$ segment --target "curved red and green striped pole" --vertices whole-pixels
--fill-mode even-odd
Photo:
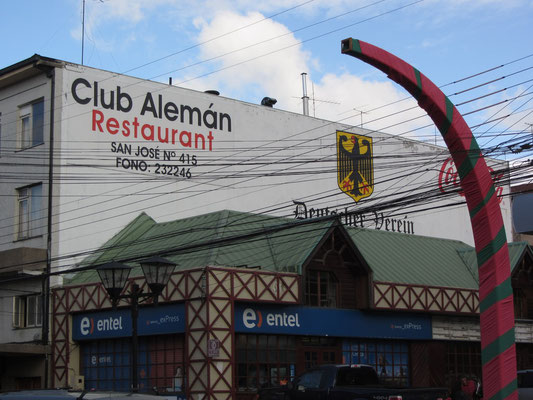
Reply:
[[[490,173],[477,143],[465,121],[453,104],[436,85],[416,69],[404,61],[380,48],[364,42],[350,38],[342,41],[342,53],[353,56],[383,71],[388,77],[402,86],[413,96],[432,119],[441,133],[456,165],[469,210],[477,255],[479,279],[480,319],[484,400],[518,399],[517,391],[513,296],[510,278],[510,267],[509,254],[501,211]]]

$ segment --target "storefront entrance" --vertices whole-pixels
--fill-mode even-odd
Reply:
[[[265,387],[282,385],[312,367],[324,364],[368,364],[374,367],[383,381],[400,386],[407,386],[411,381],[409,357],[409,349],[410,341],[431,340],[431,319],[427,316],[408,314],[394,314],[363,312],[356,310],[333,309],[299,306],[278,307],[270,305],[235,304],[235,383],[237,398],[242,399],[252,398],[258,390]]]
[[[301,337],[301,344],[298,353],[297,375],[312,367],[317,365],[328,364],[337,364],[341,363],[341,345],[336,338],[312,337]]]
[[[85,389],[127,391],[131,389],[132,373],[132,340],[132,321],[130,309],[122,308],[74,315],[72,337],[80,346],[80,373],[85,379]],[[181,393],[186,387],[186,376],[184,343],[185,319],[185,308],[183,302],[155,307],[140,307],[137,321],[138,343],[139,343],[136,373],[140,391],[145,392],[153,390],[168,393]]]
[[[184,380],[184,339],[182,334],[141,337],[139,341],[139,357],[137,371],[139,382],[140,391],[148,391],[155,388],[158,392],[182,392]],[[107,339],[84,342],[81,347],[81,366],[80,370],[85,378],[85,390],[104,390],[129,391],[131,383],[131,338],[119,338],[117,339]]]

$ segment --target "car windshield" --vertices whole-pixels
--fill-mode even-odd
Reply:
[[[37,399],[48,400],[72,400],[76,399],[91,400],[95,399],[104,400],[112,399],[111,400],[133,399],[142,400],[157,400],[162,398],[160,397],[148,394],[116,392],[70,392],[66,390],[60,390],[54,389],[52,390],[29,390],[16,392],[0,393],[0,400],[33,400]]]
[[[378,381],[377,376],[375,372],[372,368],[368,367],[351,368],[347,367],[348,368],[343,368],[338,371],[337,380],[337,386],[352,386],[373,385],[377,385]]]

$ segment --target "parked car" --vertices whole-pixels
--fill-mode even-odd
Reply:
[[[521,370],[517,371],[517,375],[518,393],[519,400],[533,400],[533,369],[528,370]]]
[[[380,384],[378,374],[371,365],[322,365],[310,369],[286,385],[273,388],[261,389],[258,394],[260,400],[334,400],[355,399],[382,400],[442,400],[446,398],[447,388],[400,388]]]
[[[0,393],[0,400],[83,400],[91,400],[95,399],[102,400],[162,400],[166,398],[172,398],[139,393],[110,392],[88,391],[90,392],[71,391],[60,389],[52,389],[48,390],[44,389],[42,390],[29,390]]]

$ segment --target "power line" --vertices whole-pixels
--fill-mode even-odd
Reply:
[[[403,199],[400,203],[397,199],[391,199],[388,204],[382,204],[378,210],[384,210],[392,205],[396,208],[404,208],[410,205],[414,204],[418,201],[423,201],[425,205],[432,198],[436,199],[441,195],[433,189],[421,197],[419,194],[414,194],[410,196],[403,197]],[[358,214],[376,211],[373,205],[369,207],[359,210],[353,214]],[[172,237],[174,234],[187,235],[191,235],[191,230],[183,232],[173,232],[169,234],[165,234],[164,237]],[[444,207],[455,206],[449,204],[447,205],[442,205],[431,207],[427,207],[424,211],[436,209]],[[90,252],[85,252],[86,255],[97,253],[111,249],[109,248],[103,248]],[[150,238],[150,240],[161,240],[163,237],[156,237],[154,238]],[[71,257],[70,255],[65,257],[59,257],[56,259],[67,259]],[[243,221],[243,224],[248,224],[250,221]],[[259,235],[261,232],[257,232],[253,235]],[[129,242],[124,245],[129,247]],[[61,273],[72,272],[71,270]],[[461,202],[455,204],[461,204],[465,202]],[[415,210],[414,212],[419,212],[419,210]],[[190,248],[194,249],[195,245]],[[208,242],[206,243],[212,244],[212,242]],[[271,218],[276,219],[276,216]]]
[[[226,175],[225,177],[230,177]],[[241,175],[242,177],[242,172]],[[272,175],[271,173],[270,175]],[[279,164],[279,161],[278,162]],[[232,165],[233,165],[233,164],[232,163]]]

